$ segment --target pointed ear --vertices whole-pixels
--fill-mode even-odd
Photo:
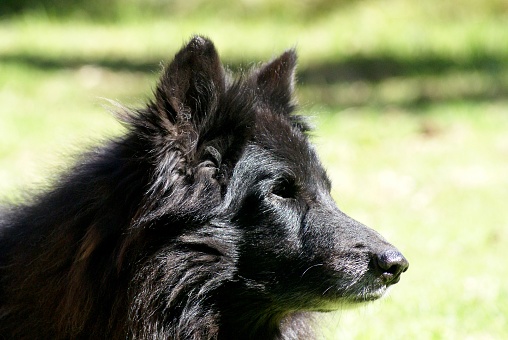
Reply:
[[[257,90],[264,104],[273,109],[279,110],[283,113],[289,113],[294,109],[293,97],[297,56],[295,50],[288,50],[280,56],[262,67],[255,73],[256,79]]]
[[[177,53],[173,61],[164,71],[155,93],[156,100],[155,105],[160,113],[168,114],[173,123],[190,119],[196,123],[203,118],[216,101],[219,93],[223,92],[225,85],[225,74],[217,52],[212,42],[202,36],[196,36]]]

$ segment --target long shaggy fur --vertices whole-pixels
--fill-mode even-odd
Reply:
[[[292,50],[236,79],[225,71],[211,41],[195,36],[164,70],[151,102],[144,109],[133,111],[124,110],[118,114],[127,131],[124,135],[82,155],[72,169],[61,176],[51,189],[20,205],[6,207],[0,219],[0,334],[6,338],[208,339],[295,339],[311,337],[309,317],[311,312],[336,309],[340,304],[376,299],[407,268],[401,255],[386,255],[387,250],[397,252],[377,234],[340,212],[329,195],[330,184],[306,135],[307,127],[304,119],[294,113],[293,85],[296,56]],[[385,263],[397,257],[401,268],[383,269],[380,253],[385,255]]]

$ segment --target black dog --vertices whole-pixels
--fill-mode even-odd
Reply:
[[[294,113],[293,89],[296,54],[291,51],[239,78],[233,78],[223,69],[213,43],[201,37],[195,37],[177,55],[165,70],[155,91],[155,99],[142,110],[121,112],[119,116],[128,129],[125,135],[83,155],[75,167],[53,184],[52,189],[22,205],[8,207],[0,218],[0,335],[6,338],[47,339],[89,338],[194,339],[239,339],[308,338],[310,312],[334,310],[344,305],[378,299],[409,265],[402,254],[375,232],[350,218],[337,208],[330,195],[330,182],[307,138],[308,127],[304,119]]]

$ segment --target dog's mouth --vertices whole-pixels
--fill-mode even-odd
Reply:
[[[337,301],[351,305],[368,302],[380,299],[384,296],[391,286],[399,282],[401,274],[407,270],[408,265],[407,261],[399,252],[392,251],[385,254],[379,255],[380,259],[374,259],[359,261],[355,258],[350,262],[355,265],[345,266],[337,266],[330,280],[331,285],[323,292],[322,296],[328,301]]]
[[[360,281],[356,282],[348,287],[335,287],[327,289],[322,295],[322,299],[320,305],[316,310],[322,312],[328,312],[355,306],[359,304],[371,302],[382,298],[387,292],[390,286],[379,279],[367,284]]]
[[[335,298],[327,299],[325,301],[321,301],[319,306],[310,310],[320,312],[330,312],[352,308],[356,307],[358,305],[363,304],[377,300],[383,297],[387,291],[387,287],[379,288],[372,291],[367,291],[347,296],[343,296]]]
[[[366,289],[352,297],[349,299],[353,302],[360,303],[373,301],[379,299],[384,296],[388,289],[388,286],[384,285],[383,286],[376,288],[370,289]]]

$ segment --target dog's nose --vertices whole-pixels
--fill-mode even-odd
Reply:
[[[400,275],[408,269],[409,265],[407,259],[403,256],[401,252],[394,248],[390,248],[377,254],[375,261],[377,265],[382,272],[382,276],[388,286],[389,285],[397,283],[400,279]]]

